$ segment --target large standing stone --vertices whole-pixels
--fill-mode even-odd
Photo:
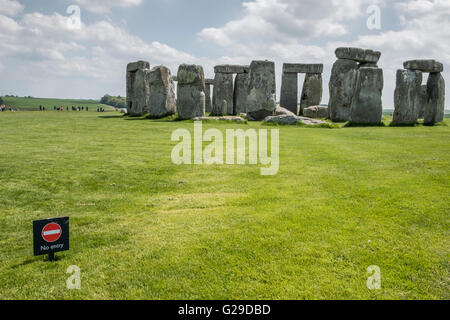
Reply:
[[[152,69],[150,73],[150,106],[149,110],[151,116],[158,117],[162,117],[174,114],[176,113],[176,106],[175,89],[174,82],[172,78],[170,70],[166,67],[162,66],[159,66]]]
[[[414,70],[418,70],[424,72],[432,73],[443,72],[443,64],[434,60],[412,60],[404,62],[404,68],[407,69]]]
[[[368,49],[352,48],[346,47],[336,48],[335,54],[338,59],[346,59],[351,60],[362,63],[376,63],[380,60],[381,52],[375,51]]]
[[[144,107],[141,107],[137,104],[148,106],[148,102],[145,91],[143,95],[142,90],[146,91],[148,89],[146,85],[141,82],[146,80],[141,71],[138,79],[137,78],[137,72],[140,70],[149,70],[150,66],[149,62],[143,61],[138,61],[136,62],[132,62],[127,65],[126,80],[126,93],[127,112],[134,114],[141,114]],[[139,98],[139,101],[135,100]],[[141,83],[136,83],[138,81]]]
[[[335,122],[345,122],[349,120],[352,100],[355,89],[358,66],[357,62],[345,59],[339,59],[334,64],[332,69],[329,87],[330,94],[329,107],[330,119]]]
[[[383,70],[379,68],[360,68],[357,75],[356,88],[352,101],[350,119],[350,123],[374,125],[380,124],[382,120],[382,92],[384,84],[383,74]]]
[[[216,73],[214,81],[213,96],[213,105],[211,115],[214,116],[218,116],[225,115],[222,112],[222,106],[224,99],[227,103],[227,114],[232,115],[233,113],[233,97],[234,93],[233,84],[233,75],[231,74],[220,73]]]
[[[234,87],[234,115],[238,115],[242,113],[247,113],[247,104],[248,86],[248,82],[249,74],[247,73],[242,73],[236,75]]]
[[[191,119],[197,117],[203,117],[205,112],[205,103],[204,105],[205,97],[204,93],[205,87],[204,72],[202,66],[192,65],[186,65],[184,64],[179,66],[177,78],[178,79],[177,94],[178,115],[180,119]]]
[[[303,86],[303,89],[300,103],[301,113],[305,109],[311,106],[315,106],[320,105],[322,98],[323,89],[323,85],[322,74],[306,74]]]
[[[416,124],[419,116],[419,111],[416,107],[415,103],[418,95],[419,95],[422,82],[422,71],[402,70],[397,70],[396,81],[396,87],[394,95],[394,102],[395,110],[393,118],[393,123],[398,124]]]
[[[280,106],[287,109],[292,112],[296,115],[298,114],[298,73],[289,73],[283,72],[282,79],[280,98]]]
[[[141,115],[149,112],[150,85],[150,69],[140,69],[135,72],[134,90],[134,97],[131,106],[131,114]]]
[[[427,101],[427,85],[422,85],[419,90],[418,94],[416,95],[414,105],[415,103],[415,109],[418,110],[419,110],[419,119],[423,119],[424,117]]]
[[[251,118],[258,121],[263,120],[268,116],[272,116],[276,108],[276,91],[275,68],[275,63],[270,61],[252,61],[250,66],[248,95],[247,100],[247,112]]]
[[[205,112],[206,112],[210,113],[212,110],[211,91],[211,85],[205,83]]]
[[[442,73],[430,73],[427,83],[427,102],[425,111],[424,116],[424,123],[429,125],[437,123],[443,122],[444,118],[445,106],[445,81],[441,74]]]

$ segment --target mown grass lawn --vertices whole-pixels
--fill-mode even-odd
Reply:
[[[171,150],[177,143],[170,140],[172,132],[179,128],[193,129],[193,122],[170,122],[124,118],[117,114],[34,112],[7,113],[0,114],[0,299],[449,299],[450,133],[449,124],[435,127],[388,127],[321,129],[264,126],[260,123],[238,124],[204,124],[204,128],[235,129],[255,128],[280,129],[280,170],[277,176],[260,176],[260,166],[174,165],[171,161]],[[52,264],[44,257],[32,257],[32,220],[67,215],[71,220],[71,250],[57,255],[60,259]],[[366,288],[367,268],[372,265],[380,266],[382,274],[382,290],[372,292]],[[66,269],[71,265],[80,266],[82,274],[82,289],[70,291],[66,287]]]

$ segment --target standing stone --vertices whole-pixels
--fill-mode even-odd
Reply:
[[[442,73],[430,73],[427,83],[427,102],[425,111],[424,116],[424,124],[431,125],[437,123],[443,122],[444,118],[445,102],[445,81],[441,74]]]
[[[170,70],[166,67],[162,66],[159,66],[152,69],[150,73],[150,115],[156,117],[164,117],[170,115],[176,114],[176,106],[175,89],[174,82],[172,78]]]
[[[127,113],[134,113],[141,108],[136,108],[136,96],[142,97],[142,93],[137,94],[136,82],[136,78],[138,70],[146,70],[151,68],[149,62],[143,61],[138,61],[136,62],[132,62],[127,65],[126,80],[126,91],[127,99],[126,97],[127,109]],[[146,87],[141,82],[138,87]],[[142,73],[139,78],[142,79]],[[145,105],[145,100],[144,103]]]
[[[302,114],[303,110],[311,106],[315,106],[320,105],[321,99],[322,101],[323,85],[322,74],[311,74],[307,73],[305,77],[303,88],[300,105]]]
[[[204,117],[205,105],[200,102],[205,100],[204,92],[205,88],[204,72],[202,66],[194,65],[186,65],[184,64],[179,66],[177,77],[178,81],[177,92],[177,96],[178,112],[179,118],[183,120],[198,117]]]
[[[282,79],[281,91],[280,96],[280,106],[290,111],[296,115],[298,114],[298,73],[291,73],[283,72]]]
[[[350,119],[350,123],[374,125],[380,124],[382,120],[382,92],[384,84],[383,75],[383,70],[379,68],[360,68],[357,74],[356,89],[352,101]]]
[[[416,95],[414,105],[415,103],[415,109],[418,110],[419,110],[419,119],[423,119],[424,117],[427,101],[427,85],[422,85],[419,90],[418,94]]]
[[[247,104],[248,86],[248,82],[249,74],[247,73],[241,73],[236,75],[234,87],[234,102],[233,100],[234,108],[234,113],[232,114],[238,115],[242,113],[247,113]]]
[[[226,115],[222,113],[222,104],[223,100],[227,100],[227,110],[226,114],[233,115],[233,97],[234,93],[233,86],[233,74],[220,73],[216,73],[214,81],[213,98],[213,105],[211,115],[214,116]]]
[[[252,61],[250,66],[248,95],[247,100],[247,114],[253,119],[257,121],[263,120],[268,116],[273,115],[276,108],[276,91],[275,68],[275,63],[270,61]]]
[[[352,99],[354,94],[356,82],[358,66],[357,62],[345,59],[339,59],[334,64],[332,69],[329,87],[330,94],[329,107],[330,119],[334,122],[345,122],[349,120],[350,116]]]
[[[211,91],[211,85],[209,84],[205,84],[205,112],[206,112],[210,113],[212,110]]]
[[[134,90],[134,96],[131,107],[131,112],[128,113],[138,115],[142,115],[149,112],[150,85],[150,69],[140,69],[135,72]]]
[[[417,97],[420,93],[422,81],[422,71],[402,70],[398,70],[396,77],[396,87],[394,95],[394,102],[395,110],[393,118],[393,124],[416,124],[419,116],[419,109],[416,109],[416,104]]]

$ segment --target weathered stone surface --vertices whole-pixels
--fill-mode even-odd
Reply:
[[[356,82],[358,65],[355,61],[344,59],[339,59],[334,63],[331,74],[329,85],[330,98],[329,103],[329,111],[330,119],[335,122],[345,122],[349,120],[352,100],[354,94]]]
[[[204,87],[205,83],[204,78],[204,74],[203,67],[198,65],[189,65],[183,64],[179,66],[177,77],[178,83],[183,85],[188,84],[193,84],[198,85]]]
[[[323,73],[323,64],[302,64],[284,63],[283,66],[283,73]]]
[[[307,73],[305,77],[300,104],[301,112],[303,115],[303,110],[311,106],[316,106],[320,104],[322,99],[323,89],[323,85],[322,74],[311,74]]]
[[[135,72],[139,70],[140,69],[150,69],[150,63],[146,61],[138,61],[136,62],[132,62],[127,65],[127,72]]]
[[[140,69],[134,73],[133,94],[132,100],[129,101],[128,110],[129,114],[136,114],[136,115],[148,113],[149,111],[149,98],[150,92],[149,77],[150,69]]]
[[[373,125],[380,124],[382,120],[382,92],[384,84],[383,74],[383,70],[379,68],[360,68],[358,72],[355,92],[352,101],[350,118],[349,121],[355,124],[362,124]]]
[[[276,92],[275,69],[275,63],[270,61],[253,61],[250,66],[248,95],[247,100],[247,114],[251,116],[254,119],[259,121],[264,119],[268,116],[272,115],[276,108]]]
[[[418,94],[416,95],[414,103],[416,111],[417,109],[419,113],[419,119],[423,119],[424,117],[426,107],[427,103],[427,85],[422,85],[419,90]]]
[[[178,114],[180,119],[192,119],[196,117],[203,117],[205,113],[205,94],[204,92],[205,88],[203,67],[195,65],[187,65],[183,64],[178,68],[177,104]]]
[[[329,111],[327,106],[310,106],[312,107],[305,108],[303,111],[303,115],[306,117],[316,119],[326,119],[328,116]]]
[[[418,70],[424,72],[432,73],[443,72],[444,68],[442,63],[429,59],[431,60],[412,60],[404,62],[404,68],[407,69],[414,70]]]
[[[172,76],[172,81],[177,82],[178,80],[177,76]]]
[[[149,74],[150,91],[149,110],[151,116],[158,117],[162,117],[174,114],[176,113],[176,106],[175,87],[172,78],[170,70],[166,67],[162,66],[158,66],[153,68]]]
[[[208,85],[214,85],[214,79],[205,79],[205,84]]]
[[[282,76],[282,80],[280,98],[280,106],[289,110],[296,115],[298,114],[298,73],[286,73],[284,72]]]
[[[249,72],[249,68],[248,66],[234,65],[219,65],[214,68],[215,73],[234,74],[247,73]]]
[[[422,71],[402,70],[397,70],[396,81],[396,87],[394,95],[394,103],[395,109],[393,117],[393,123],[398,124],[414,124],[418,122],[419,111],[416,107],[415,103],[417,94],[420,94],[420,90],[422,82]]]
[[[444,118],[445,106],[445,81],[441,73],[430,73],[427,83],[427,102],[425,111],[424,116],[424,124],[433,124],[443,122]]]
[[[281,107],[277,107],[274,114],[276,116],[285,115],[296,116],[296,114],[295,114],[289,110],[285,108]]]
[[[328,122],[324,121],[318,120],[305,117],[301,117],[293,115],[281,115],[279,116],[269,116],[264,119],[265,122],[270,123],[276,123],[286,125],[293,125],[297,124],[302,123],[306,125],[312,125],[325,124]]]
[[[379,60],[381,56],[381,52],[368,49],[354,48],[345,47],[341,47],[336,49],[335,53],[338,59],[346,59],[355,61],[363,63],[374,63],[376,64]]]
[[[241,117],[233,116],[223,116],[221,117],[197,117],[192,120],[197,121],[230,121],[240,123],[244,123],[245,121],[245,119]]]
[[[249,74],[247,73],[243,73],[241,74],[237,74],[235,78],[234,89],[234,110],[233,114],[237,114],[236,115],[247,112],[247,108],[248,84],[248,80]]]
[[[205,112],[206,112],[210,113],[212,110],[211,90],[211,85],[206,83],[205,84]]]
[[[378,64],[376,63],[359,63],[358,68],[358,69],[360,68],[369,67],[374,68],[378,68]]]
[[[233,98],[234,94],[233,83],[233,75],[231,74],[220,73],[216,73],[214,81],[213,96],[213,103],[211,115],[214,116],[227,115],[225,114],[232,115],[233,113]],[[222,108],[224,99],[227,104],[227,109],[224,114]]]

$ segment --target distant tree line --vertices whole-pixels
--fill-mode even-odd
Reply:
[[[101,98],[100,103],[103,104],[118,108],[126,108],[126,98],[119,96],[111,96],[107,94]]]
[[[0,105],[3,105],[4,103],[3,99],[2,98],[1,96],[0,99]]]

